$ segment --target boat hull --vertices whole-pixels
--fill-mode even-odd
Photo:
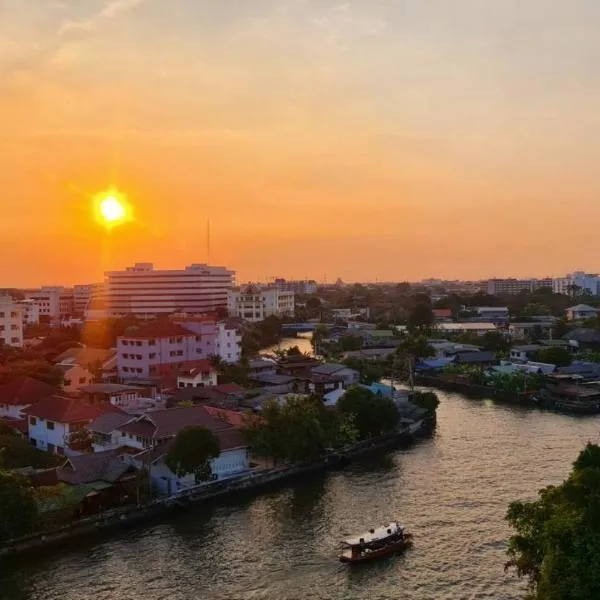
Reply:
[[[340,562],[347,564],[359,564],[368,562],[404,551],[412,545],[412,540],[410,535],[406,535],[404,540],[396,541],[385,545],[385,546],[362,553],[353,557],[352,556],[342,555],[339,558]]]

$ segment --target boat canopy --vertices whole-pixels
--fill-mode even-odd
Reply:
[[[382,527],[372,529],[361,535],[343,540],[342,544],[348,546],[356,546],[365,545],[384,540],[391,536],[401,534],[404,530],[404,526],[397,522],[394,522]]]

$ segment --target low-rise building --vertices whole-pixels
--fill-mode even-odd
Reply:
[[[19,419],[23,417],[23,411],[29,407],[45,399],[54,395],[57,391],[55,387],[33,378],[24,376],[20,376],[12,379],[7,383],[0,385],[0,417],[7,417],[13,419]]]
[[[102,414],[110,411],[111,407],[87,404],[78,399],[55,394],[57,395],[47,397],[26,409],[22,413],[28,417],[28,438],[31,444],[39,449],[53,453],[70,456],[79,453],[69,448],[70,436],[74,432],[82,429]]]
[[[598,309],[584,304],[580,304],[571,307],[566,310],[567,318],[572,321],[585,320],[595,318],[598,316]]]
[[[334,377],[341,380],[346,388],[358,384],[360,381],[360,373],[357,371],[342,364],[332,363],[325,363],[315,367],[310,372],[314,375],[330,377]]]
[[[510,361],[514,360],[526,362],[534,358],[538,351],[544,347],[538,344],[530,344],[528,345],[523,345],[513,346],[510,350],[509,355]]]
[[[91,371],[75,362],[70,364],[60,364],[55,366],[63,372],[63,391],[70,393],[76,393],[83,387],[94,383],[95,377]]]
[[[9,296],[0,296],[0,344],[16,347],[23,347],[23,329],[25,317],[25,309],[22,304],[14,300]]]
[[[217,385],[217,371],[210,361],[205,359],[203,360],[194,361],[180,370],[177,376],[177,388],[197,388]]]
[[[228,296],[228,311],[230,316],[239,317],[251,322],[258,322],[263,320],[270,316],[292,316],[295,310],[294,293],[289,291],[282,291],[276,288],[260,288],[253,286],[248,286],[244,288],[236,288],[229,291]]]

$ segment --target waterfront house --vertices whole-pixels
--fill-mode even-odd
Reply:
[[[69,444],[70,437],[73,432],[83,429],[102,414],[109,412],[121,412],[110,404],[102,405],[94,405],[83,402],[79,399],[55,394],[44,399],[31,406],[23,411],[28,420],[28,439],[33,446],[49,452],[69,456],[80,453],[70,449]]]
[[[591,319],[598,317],[598,309],[584,304],[579,304],[571,307],[566,310],[567,319],[573,321],[577,321]]]
[[[557,370],[558,374],[585,381],[600,381],[600,364],[595,362],[583,361],[573,361],[571,365],[560,367]]]
[[[99,416],[86,426],[92,437],[92,447],[95,452],[104,452],[110,450],[114,450],[126,446],[123,442],[119,428],[136,419],[136,415],[129,414],[121,412],[109,412]]]
[[[24,376],[13,377],[8,383],[0,385],[0,418],[19,419],[23,418],[23,411],[36,403],[57,393],[57,388],[33,378]]]
[[[249,360],[249,372],[250,376],[258,375],[263,374],[275,374],[277,369],[277,363],[272,360],[261,358],[257,359]]]
[[[341,380],[345,388],[360,383],[360,373],[357,371],[342,364],[332,363],[326,363],[313,368],[311,372],[312,375],[331,377]]]

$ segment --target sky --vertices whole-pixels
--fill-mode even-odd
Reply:
[[[236,269],[239,281],[281,277],[357,281],[559,275],[578,269],[599,272],[596,244],[600,210],[600,3],[595,0],[366,0],[342,2],[331,0],[0,0],[0,287],[99,282],[104,271],[147,261],[166,269],[206,261]],[[113,185],[126,195],[135,211],[135,221],[108,231],[93,219],[92,197]],[[205,239],[210,219],[210,254]]]

